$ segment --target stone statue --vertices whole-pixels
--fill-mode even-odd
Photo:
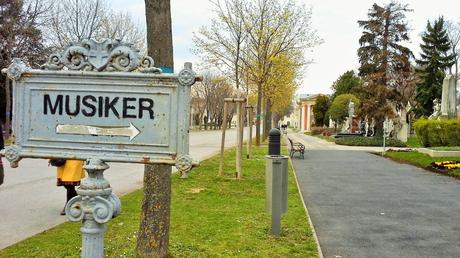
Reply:
[[[434,99],[433,102],[433,112],[429,117],[429,119],[435,120],[433,119],[439,119],[441,115],[441,104],[439,100],[440,99]]]
[[[348,114],[349,118],[352,118],[354,114],[354,105],[355,105],[353,101],[350,99],[348,107]]]
[[[363,119],[360,124],[360,133],[361,135],[365,135],[366,123]]]
[[[375,119],[373,118],[370,125],[368,123],[367,135],[370,137],[374,136],[374,134],[375,130],[374,132],[375,124]]]
[[[353,131],[353,122],[354,108],[354,104],[352,100],[350,99],[348,107],[348,117],[347,121],[348,125],[347,129],[349,133],[352,133]]]
[[[366,119],[365,126],[365,136],[368,137],[369,135],[369,124],[367,120]]]

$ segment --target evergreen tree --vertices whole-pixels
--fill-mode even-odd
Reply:
[[[398,84],[409,72],[411,68],[410,60],[413,56],[411,50],[403,45],[403,44],[409,40],[407,23],[405,13],[412,11],[407,5],[402,5],[396,2],[391,2],[383,6],[374,4],[368,13],[368,20],[358,21],[359,26],[363,28],[364,30],[359,40],[360,46],[358,50],[359,61],[361,65],[359,69],[359,75],[364,78],[365,82],[363,87],[362,102],[358,112],[361,116],[375,119],[376,123],[376,134],[382,134],[382,123],[385,117],[393,115],[393,107],[397,102],[398,91],[400,88]]]
[[[411,11],[407,5],[402,5],[395,2],[391,2],[383,7],[374,4],[368,13],[369,20],[362,21],[358,21],[359,26],[364,29],[363,33],[359,40],[360,46],[358,50],[359,61],[361,65],[359,69],[359,75],[368,78],[375,84],[381,84],[388,87],[392,85],[392,80],[396,74],[400,73],[401,70],[410,70],[410,59],[413,55],[410,49],[401,44],[409,40],[407,23],[405,13]]]
[[[420,67],[417,71],[420,77],[420,81],[417,83],[416,90],[416,99],[418,103],[418,115],[428,115],[432,113],[433,105],[433,100],[437,98],[441,99],[442,91],[442,83],[445,76],[445,71],[455,63],[455,57],[453,54],[449,54],[450,47],[449,40],[445,27],[443,17],[441,17],[432,24],[428,20],[426,30],[422,36],[423,43],[420,45],[422,52],[416,62]]]

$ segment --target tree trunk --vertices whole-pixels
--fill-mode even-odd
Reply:
[[[255,145],[258,146],[260,146],[261,141],[260,140],[260,128],[261,114],[262,96],[262,85],[259,81],[258,83],[257,88],[257,98],[256,117],[256,131],[255,138],[256,136],[256,141]]]
[[[272,106],[270,101],[267,97],[267,99],[265,103],[265,114],[263,126],[263,140],[266,140],[268,137],[269,132],[271,128],[271,123],[272,117],[271,106]]]
[[[173,72],[173,53],[172,34],[171,23],[170,0],[145,0],[146,21],[147,27],[147,33],[148,53],[154,60],[156,66],[162,68],[164,72]]]
[[[146,164],[144,171],[144,196],[142,209],[140,227],[137,242],[137,255],[140,257],[167,257],[168,253],[169,237],[170,204],[171,196],[171,165],[158,165]],[[173,51],[171,27],[170,0],[145,0],[146,19],[147,27],[148,53],[154,60],[156,66],[162,68],[163,72],[173,72]]]
[[[140,221],[140,227],[137,242],[137,253],[139,257],[167,257],[168,253],[169,237],[170,208],[171,192],[171,166],[167,165],[154,165],[150,164],[145,166],[144,173],[144,196]]]

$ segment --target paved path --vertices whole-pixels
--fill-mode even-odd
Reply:
[[[60,216],[59,213],[65,202],[65,188],[56,186],[55,167],[48,167],[47,160],[35,159],[25,159],[20,162],[19,168],[11,169],[8,162],[3,158],[5,170],[5,182],[0,188],[0,250],[19,241],[48,229],[67,220],[65,216]],[[105,178],[109,181],[115,193],[119,196],[142,187],[143,181],[143,164],[110,163],[110,167],[104,174]],[[199,131],[190,133],[190,152],[194,159],[203,160],[219,152],[221,140],[221,131]],[[233,128],[226,132],[226,142],[228,146],[236,145],[236,132]],[[245,133],[245,139],[249,134]]]
[[[292,159],[302,192],[325,257],[460,257],[460,227],[458,220],[460,213],[460,181],[455,179],[425,171],[408,165],[400,164],[373,154],[362,151],[353,151],[354,147],[341,147],[333,145],[317,138],[298,134],[289,135],[304,142],[307,148],[304,160]]]

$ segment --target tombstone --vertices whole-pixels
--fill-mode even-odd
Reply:
[[[446,117],[453,118],[451,117],[456,117],[456,91],[455,78],[453,75],[449,74],[447,75],[446,75],[443,81],[442,89],[441,110],[441,116]]]

